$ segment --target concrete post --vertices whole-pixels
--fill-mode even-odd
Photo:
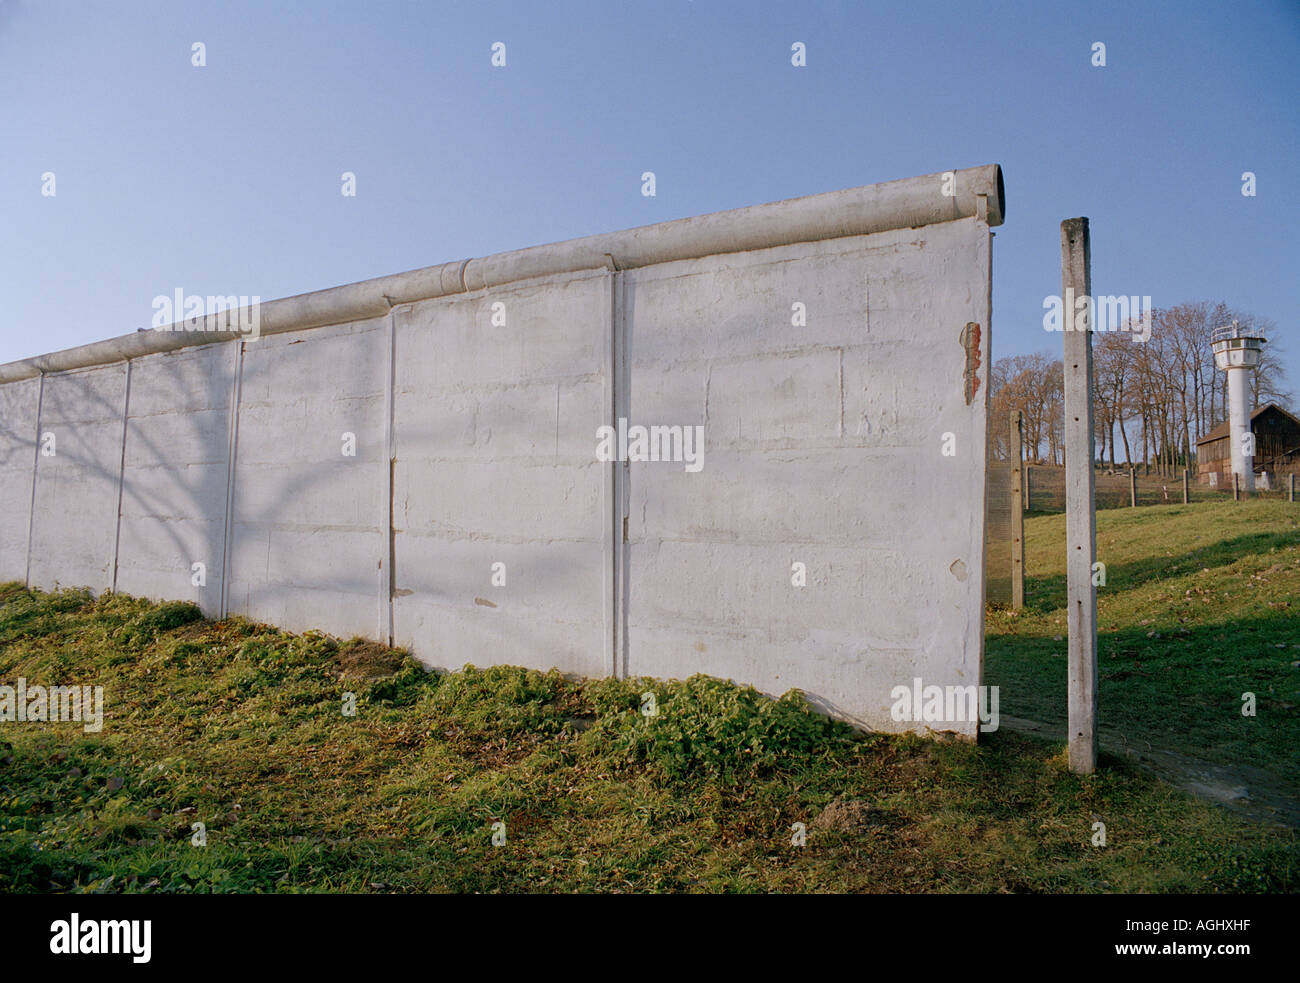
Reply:
[[[1136,508],[1138,503],[1137,494],[1137,490],[1136,471],[1132,467],[1130,470],[1130,483],[1131,507]]]
[[[1012,467],[1011,524],[1011,602],[1013,610],[1021,610],[1024,605],[1024,527],[1022,484],[1022,416],[1020,411],[1012,411],[1009,430],[1009,460]]]
[[[1189,504],[1190,500],[1189,477],[1189,470],[1185,467],[1183,470],[1183,479],[1182,486],[1183,504],[1185,505]]]
[[[1085,774],[1095,772],[1097,756],[1097,660],[1096,597],[1091,575],[1096,553],[1095,506],[1092,328],[1090,304],[1083,310],[1083,330],[1072,330],[1069,311],[1064,336],[1064,385],[1067,531],[1068,683],[1069,765],[1072,771]],[[1091,298],[1089,223],[1083,216],[1061,222],[1062,297]]]

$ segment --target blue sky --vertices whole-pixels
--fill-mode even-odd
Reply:
[[[347,3],[65,3],[0,0],[0,363],[148,327],[154,296],[175,291],[279,297],[421,266],[728,208],[991,162],[1004,166],[1009,214],[994,243],[994,356],[1060,348],[1061,336],[1042,331],[1043,298],[1060,290],[1058,222],[1078,214],[1091,217],[1094,293],[1151,295],[1156,306],[1208,298],[1275,320],[1293,391],[1300,388],[1300,346],[1291,339],[1300,305],[1300,2],[1055,3],[797,2]],[[640,195],[641,173],[656,172],[657,197]],[[342,171],[356,173],[357,197],[340,195]],[[489,64],[494,41],[506,43],[506,68]],[[1256,173],[1257,196],[1242,197],[1242,172]],[[207,67],[191,66],[192,42],[205,43]],[[807,67],[790,64],[794,41],[806,43]],[[1105,42],[1107,66],[1092,67],[1092,42]],[[43,173],[55,172],[56,197],[41,196]]]

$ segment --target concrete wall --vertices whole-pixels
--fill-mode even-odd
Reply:
[[[39,412],[39,428],[45,444],[37,461],[30,556],[30,582],[39,585],[87,586],[96,591],[112,587],[116,544],[119,473],[122,461],[124,408],[127,371],[125,362],[46,376]]]
[[[985,399],[965,401],[962,330],[969,320],[988,325],[988,230],[975,220],[670,264],[629,273],[623,293],[631,366],[632,419],[705,425],[706,465],[697,475],[661,462],[631,464],[627,667],[630,675],[681,676],[696,672],[748,681],[768,692],[801,688],[834,714],[877,729],[892,729],[890,688],[919,676],[928,684],[979,684],[982,613]],[[792,304],[806,304],[807,325],[792,326]],[[807,587],[793,586],[792,564],[805,564]],[[942,455],[944,433],[954,436],[955,457]]]
[[[611,275],[604,270],[528,281],[514,286],[425,302],[395,314],[394,639],[399,643],[432,653],[444,665],[507,663],[544,669],[556,665],[584,675],[607,675],[613,667],[605,634],[612,631],[605,575],[611,560],[610,528],[604,514],[608,467],[594,459],[596,429],[609,419]],[[504,586],[493,586],[493,564],[503,564]],[[492,326],[492,304],[500,304],[505,323]]]
[[[299,630],[315,627],[342,635],[377,636],[377,565],[383,555],[385,532],[381,519],[385,440],[387,350],[385,320],[372,320],[279,335],[244,344],[233,487],[228,608],[249,617]],[[344,443],[347,433],[355,438],[353,447]]]
[[[43,381],[38,377],[0,385],[0,579],[20,579],[26,578],[28,537],[31,517],[32,489],[36,463],[37,409]]]
[[[234,361],[230,346],[213,345],[132,360],[121,495],[116,590],[143,596],[193,600],[210,616],[219,615],[227,481],[231,395]],[[195,563],[203,564],[202,577],[196,577]]]
[[[776,694],[796,686],[827,711],[876,730],[925,729],[890,717],[892,687],[981,683],[990,232],[1004,212],[999,171],[960,171],[958,197],[942,196],[940,174],[442,266],[265,305],[269,325],[256,340],[227,335],[119,339],[0,367],[0,578],[196,600],[209,615],[234,613],[288,627],[393,640],[433,666],[517,664],[589,675],[726,676]],[[704,427],[703,469],[694,474],[680,461],[599,461],[596,428],[628,424]],[[36,433],[55,433],[57,455],[37,457]],[[806,586],[792,583],[794,563],[806,568]],[[973,721],[942,726],[973,737]]]

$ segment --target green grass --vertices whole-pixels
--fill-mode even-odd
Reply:
[[[1181,793],[1113,757],[1089,778],[1068,773],[1060,747],[1000,730],[976,746],[852,732],[811,712],[797,693],[776,701],[712,679],[579,682],[515,667],[428,674],[408,658],[370,643],[285,633],[241,620],[205,622],[193,607],[75,591],[45,593],[0,585],[0,683],[102,684],[107,706],[101,733],[65,723],[0,723],[0,890],[81,892],[396,891],[887,891],[910,892],[1296,891],[1300,884],[1300,843],[1291,831],[1253,825]],[[1300,643],[1287,600],[1298,596],[1294,514],[1270,503],[1110,512],[1101,519],[1100,556],[1111,566],[1102,598],[1103,720],[1121,720],[1169,746],[1294,773],[1295,715],[1296,653],[1272,645]],[[1030,523],[1030,611],[989,614],[989,681],[1002,685],[1002,713],[1045,719],[1064,710],[1059,571],[1062,525],[1050,516]],[[1259,717],[1239,723],[1239,689],[1259,693]],[[657,716],[639,712],[645,691],[656,693]],[[1106,824],[1107,846],[1090,845],[1097,821]],[[205,823],[207,846],[192,845],[193,823]],[[796,822],[807,825],[806,846],[791,845]],[[356,693],[356,715],[341,712],[347,692]],[[506,844],[491,844],[497,822],[505,823]]]
[[[1228,501],[1098,512],[1097,557],[1106,566],[1106,586],[1098,586],[1099,719],[1136,744],[1177,751],[1216,763],[1249,765],[1269,770],[1300,791],[1300,542],[1300,505],[1267,501]],[[1065,516],[1039,516],[1026,521],[1026,608],[1021,612],[991,611],[986,622],[986,681],[1000,686],[1001,713],[1050,722],[1064,721],[1066,710]],[[1255,693],[1256,715],[1242,716],[1243,693]]]

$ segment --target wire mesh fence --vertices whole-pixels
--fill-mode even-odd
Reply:
[[[1062,466],[1026,465],[1026,512],[1049,513],[1065,511],[1065,470]],[[1183,500],[1183,477],[1181,472],[1172,475],[1148,474],[1139,469],[1135,472],[1136,506],[1181,504]],[[1133,503],[1133,479],[1127,471],[1112,472],[1099,470],[1095,474],[1095,505],[1098,510],[1131,507]],[[1188,475],[1188,498],[1190,502],[1219,501],[1234,497],[1230,479],[1217,488],[1200,483],[1194,473]],[[1279,478],[1270,476],[1270,488],[1266,490],[1258,487],[1251,497],[1286,501],[1288,494],[1288,475]]]
[[[1010,604],[1012,600],[1012,540],[1013,464],[1007,459],[1008,449],[1012,447],[1012,420],[1005,416],[989,415],[988,466],[985,529],[985,587],[986,603],[999,604]]]
[[[985,531],[985,587],[987,603],[1010,604],[1012,599],[1012,467],[1006,460],[989,462]]]
[[[1015,517],[1016,455],[1019,444],[1016,415],[989,419],[985,529],[985,602],[996,605],[1012,605],[1013,597]],[[1134,471],[1102,469],[1094,471],[1095,507],[1100,510],[1158,505],[1178,505],[1184,502],[1184,476],[1180,470],[1170,474],[1151,473],[1140,467]],[[1058,465],[1024,464],[1020,478],[1024,514],[1062,513],[1066,510],[1065,467]],[[1279,472],[1257,477],[1256,490],[1241,498],[1293,501],[1291,473]],[[1215,486],[1200,481],[1194,470],[1187,475],[1187,500],[1192,503],[1233,499],[1232,475]]]

